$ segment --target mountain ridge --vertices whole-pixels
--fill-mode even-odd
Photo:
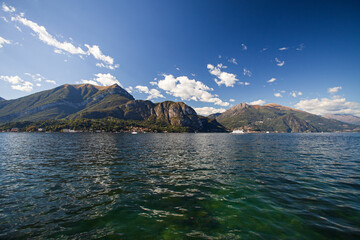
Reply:
[[[74,120],[83,118],[92,119],[114,118],[126,120],[146,121],[150,121],[154,123],[162,123],[166,125],[173,126],[185,127],[192,131],[226,131],[223,127],[215,121],[197,115],[194,109],[184,103],[167,101],[159,103],[153,103],[147,100],[137,100],[123,88],[116,84],[104,87],[87,84],[79,84],[77,85],[65,84],[58,87],[29,95],[21,98],[8,101],[0,102],[0,123],[26,121],[39,121],[63,119]]]
[[[0,124],[12,122],[34,122],[52,120],[61,120],[74,121],[78,119],[107,119],[112,118],[132,122],[130,121],[146,122],[146,126],[153,124],[164,126],[175,126],[186,128],[190,131],[215,132],[222,132],[235,129],[241,129],[251,132],[325,132],[348,131],[360,131],[360,127],[352,124],[326,118],[303,111],[274,103],[270,103],[262,106],[243,103],[236,105],[220,114],[213,114],[208,117],[199,116],[194,109],[182,102],[167,101],[156,103],[146,100],[137,100],[123,88],[116,84],[109,86],[97,86],[89,84],[66,84],[16,99],[0,101]]]
[[[347,123],[358,125],[360,125],[360,118],[351,114],[326,114],[321,116],[330,119],[334,119],[342,122]]]
[[[262,105],[251,105],[244,103],[240,103],[217,116],[213,115],[219,123],[230,129],[242,129],[246,131],[263,132],[267,131],[272,132],[325,132],[348,131],[358,131],[360,130],[357,126],[350,124],[346,124],[336,120],[323,118],[323,117],[300,110],[272,103],[261,106]]]

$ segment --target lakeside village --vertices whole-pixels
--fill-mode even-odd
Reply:
[[[134,134],[139,133],[167,133],[169,132],[165,130],[163,131],[153,130],[149,128],[139,127],[132,127],[127,130],[116,131],[114,128],[112,131],[99,130],[95,130],[91,128],[88,130],[65,129],[60,130],[55,132],[68,133],[119,133],[130,133]],[[32,129],[32,131],[22,131],[18,128],[13,128],[9,129],[0,131],[1,132],[5,133],[6,132],[37,132],[50,133],[53,131],[45,131],[45,129],[44,128]],[[241,129],[235,129],[237,130],[229,131],[229,133],[236,134],[257,133],[280,133],[277,131],[272,132],[266,131],[261,131],[263,132],[257,131],[245,130],[245,131]],[[194,132],[197,133],[197,131]]]
[[[141,133],[158,132],[157,130],[153,130],[148,128],[140,127],[132,127],[127,130],[124,130],[118,131],[114,129],[111,131],[99,130],[95,130],[91,128],[88,130],[65,129],[62,129],[59,131],[56,132],[68,133],[102,133],[106,132],[121,133]],[[21,129],[17,128],[13,128],[9,129],[0,131],[4,133],[7,132],[41,132],[50,133],[53,131],[47,131],[43,128],[33,129],[30,131],[21,131]],[[168,131],[164,131],[162,132],[166,132]]]

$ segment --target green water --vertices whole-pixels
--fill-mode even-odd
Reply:
[[[360,134],[246,134],[242,135],[222,134],[130,134],[2,133],[0,137],[0,239],[296,239],[360,239]]]

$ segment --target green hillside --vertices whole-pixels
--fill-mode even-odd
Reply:
[[[114,85],[107,87],[94,86],[89,84],[77,85],[70,85],[66,84],[54,89],[44,91],[20,98],[14,100],[4,101],[0,103],[0,122],[19,121],[29,120],[32,121],[52,119],[59,119],[67,117],[69,115],[82,110],[82,109],[101,108],[105,106],[120,104],[135,99],[123,89],[117,85]]]
[[[68,121],[67,124],[72,124],[79,119],[99,119],[100,123],[108,122],[103,119],[115,119],[122,120],[122,124],[126,123],[130,124],[134,121],[158,129],[159,125],[172,129],[175,127],[180,127],[184,131],[219,132],[224,132],[226,129],[215,120],[202,117],[197,115],[195,111],[184,103],[167,101],[159,103],[153,103],[150,101],[136,100],[125,90],[116,84],[111,86],[105,87],[96,86],[88,84],[76,85],[70,85],[66,84],[56,88],[13,100],[0,102],[0,121],[6,129],[6,123],[12,123],[12,126],[22,126],[21,122],[27,122],[27,127],[32,124],[41,125],[41,121],[54,120]],[[59,126],[58,122],[54,122],[52,127]]]

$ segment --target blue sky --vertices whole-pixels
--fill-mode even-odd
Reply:
[[[65,84],[91,83],[101,85],[117,83],[127,89],[136,99],[149,99],[155,102],[167,100],[183,101],[204,115],[222,111],[242,102],[257,104],[277,103],[282,105],[299,108],[316,114],[335,113],[346,113],[360,116],[360,45],[360,3],[356,1],[157,1],[54,1],[29,0],[25,1],[5,1],[1,3],[0,18],[0,97],[12,99]]]

